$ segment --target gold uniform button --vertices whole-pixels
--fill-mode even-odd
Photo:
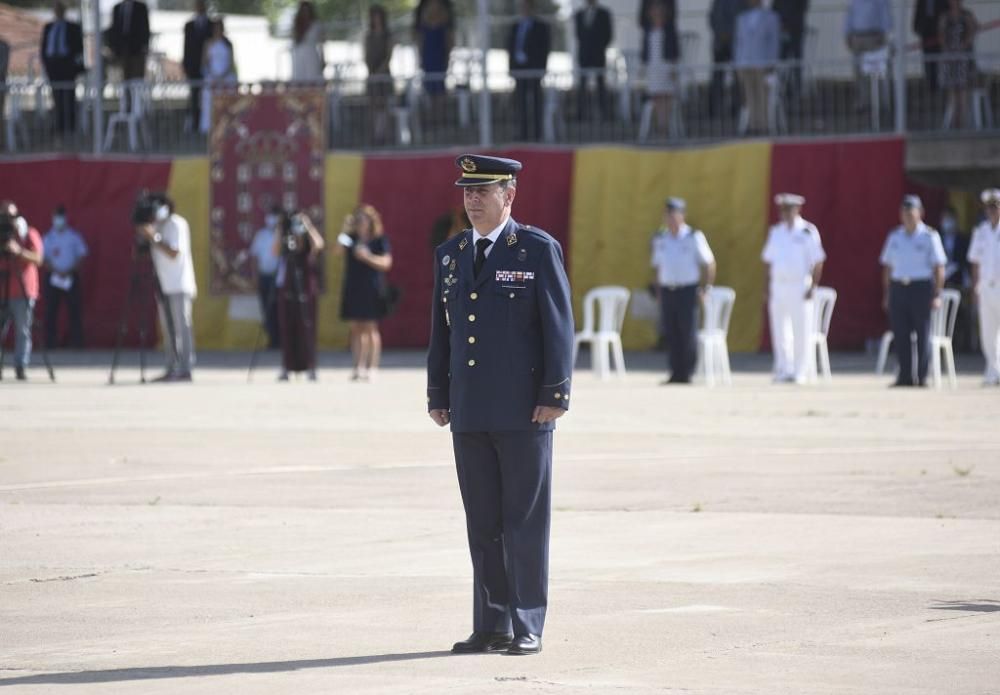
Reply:
[[[469,344],[473,344],[477,341],[476,340],[475,336],[469,336],[468,341]]]
[[[476,316],[474,314],[470,314],[468,317],[468,319],[470,322],[474,322],[476,320]]]
[[[478,299],[478,295],[476,292],[472,292],[470,295],[470,299],[474,300]]]
[[[443,303],[447,303],[448,301],[447,297],[445,297],[442,299]]]
[[[515,298],[515,293],[511,292],[508,297],[512,299]]]
[[[557,401],[558,400],[562,398],[562,394],[557,392],[557,393],[554,394],[554,397]]]
[[[470,359],[468,362],[468,366],[472,367],[475,366],[476,362],[474,359]]]

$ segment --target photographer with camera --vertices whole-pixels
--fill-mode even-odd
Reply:
[[[318,259],[325,246],[324,240],[308,216],[303,213],[291,214],[283,211],[278,215],[273,250],[280,258],[275,281],[282,352],[282,370],[279,381],[287,381],[291,372],[307,371],[310,381],[316,381],[316,330],[318,283]]]
[[[33,311],[39,295],[39,268],[42,264],[44,256],[41,236],[19,213],[17,206],[11,201],[0,202],[0,294],[0,326],[6,326],[9,319],[13,321],[15,333],[15,371],[17,380],[24,381],[31,356]]]
[[[192,308],[197,292],[191,249],[190,229],[187,220],[175,213],[173,201],[163,194],[151,197],[149,203],[152,208],[152,221],[145,221],[139,212],[134,216],[139,244],[148,244],[160,290],[157,299],[166,359],[166,373],[155,380],[162,382],[188,382],[192,380],[192,368],[195,361]],[[137,211],[144,205],[140,200]]]

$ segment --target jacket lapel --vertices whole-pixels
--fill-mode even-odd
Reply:
[[[459,249],[457,253],[457,262],[459,271],[462,281],[462,286],[466,287],[470,287],[474,286],[474,260],[475,248],[472,240],[474,237],[474,230],[469,230],[463,233],[463,238],[459,243]]]
[[[506,264],[511,255],[513,249],[517,242],[516,230],[518,225],[511,216],[489,254],[481,273],[475,280],[474,286],[478,287],[491,277],[495,277],[495,270]]]

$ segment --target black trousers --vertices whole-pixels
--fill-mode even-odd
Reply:
[[[669,363],[672,381],[689,381],[696,365],[697,357],[698,293],[698,284],[693,284],[674,288],[660,287],[661,323],[669,355]]]
[[[588,88],[588,84],[592,78],[596,85],[596,113],[600,118],[604,118],[607,101],[605,81],[604,66],[594,67],[587,67],[581,66],[581,72],[577,90],[577,112],[580,119],[592,118],[594,114],[595,99],[592,98]]]
[[[919,280],[908,283],[894,282],[890,285],[889,302],[889,315],[894,344],[900,368],[897,383],[904,385],[923,385],[926,381],[930,356],[930,323],[933,295],[933,283],[929,280]],[[911,333],[916,333],[917,364],[913,365],[912,360]]]
[[[941,49],[939,45],[936,44],[923,47],[924,70],[925,78],[930,91],[937,91],[939,82],[939,69],[941,53]]]
[[[552,431],[515,431],[510,432],[454,432],[453,441],[458,477],[466,516],[468,541],[473,568],[474,597],[473,604],[473,631],[542,635],[547,607],[549,540],[551,504]]]
[[[69,345],[77,350],[83,347],[83,338],[80,283],[78,275],[74,274],[72,287],[68,290],[63,290],[46,283],[45,288],[45,324],[46,346],[53,348],[60,347],[62,343],[58,335],[59,310],[64,302],[67,306],[70,335]]]
[[[265,329],[268,335],[269,343],[269,348],[274,349],[280,347],[280,329],[278,319],[277,296],[275,286],[275,274],[268,275],[260,274],[258,278],[258,296]]]
[[[803,35],[799,34],[788,34],[781,43],[780,56],[781,61],[796,61],[796,63],[790,71],[787,87],[788,94],[792,96],[796,96],[801,92],[802,78]]]
[[[77,103],[75,87],[75,72],[67,72],[51,75],[50,79],[52,93],[55,129],[57,133],[67,134],[75,132]]]
[[[713,117],[726,114],[731,115],[735,114],[737,104],[739,100],[731,97],[726,101],[724,92],[725,72],[725,65],[732,62],[733,56],[732,43],[718,43],[713,46],[713,70],[709,90],[709,115]],[[734,89],[738,89],[734,81]]]
[[[536,141],[540,139],[542,128],[542,112],[543,108],[541,78],[516,78],[515,83],[515,104],[518,114],[518,120],[520,125],[519,138],[524,141]]]
[[[189,112],[191,119],[191,124],[192,132],[198,132],[200,126],[201,104],[201,77],[193,78],[195,81],[189,82],[189,92],[190,96],[189,107]]]

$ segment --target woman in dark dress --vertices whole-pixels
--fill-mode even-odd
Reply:
[[[275,283],[282,352],[282,370],[278,380],[287,381],[291,372],[308,372],[308,379],[316,381],[316,342],[318,275],[318,259],[324,247],[324,241],[310,219],[302,213],[291,216],[284,211],[278,217],[273,252],[280,257]]]
[[[337,253],[346,255],[346,262],[342,297],[341,318],[350,323],[350,341],[354,362],[353,380],[370,380],[377,370],[381,352],[381,339],[377,322],[384,317],[386,310],[384,294],[386,288],[384,275],[392,266],[391,248],[385,235],[380,215],[371,205],[360,205],[352,216],[347,217]]]

